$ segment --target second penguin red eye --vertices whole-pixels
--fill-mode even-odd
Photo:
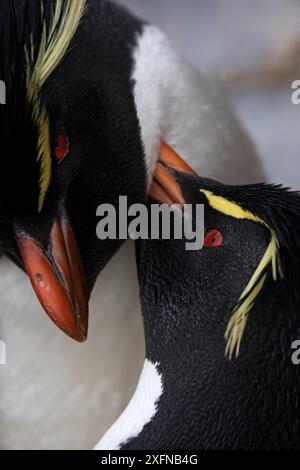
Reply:
[[[68,155],[69,151],[69,142],[66,134],[64,130],[60,130],[57,134],[55,142],[55,153],[56,159],[59,163],[60,162]]]
[[[216,229],[210,229],[206,234],[204,240],[204,246],[209,247],[217,247],[222,245],[223,241],[223,237],[220,231]]]

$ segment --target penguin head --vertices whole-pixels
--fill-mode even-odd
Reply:
[[[299,280],[300,240],[300,195],[278,186],[262,184],[241,186],[230,186],[208,179],[169,170],[171,184],[181,191],[183,200],[193,208],[193,221],[195,230],[195,208],[198,203],[204,206],[204,247],[193,252],[186,249],[187,239],[140,240],[137,245],[137,260],[147,349],[150,359],[155,362],[178,360],[179,355],[186,361],[198,351],[210,351],[213,358],[213,350],[221,345],[227,356],[238,356],[247,321],[252,321],[251,312],[268,296],[276,304],[275,292],[282,293],[282,280],[293,267],[297,265]],[[166,196],[159,196],[169,191],[162,187],[160,192],[150,193],[157,202],[166,202]],[[292,284],[295,288],[294,276],[289,276],[289,288],[292,296]],[[285,288],[284,298],[288,294]]]
[[[0,193],[0,250],[28,273],[36,293],[48,315],[68,335],[80,341],[86,339],[88,308],[88,300],[97,276],[119,247],[120,242],[115,240],[100,241],[96,235],[96,209],[102,203],[116,204],[119,195],[127,195],[129,204],[144,201],[146,190],[145,164],[139,126],[134,101],[131,78],[133,64],[131,52],[140,23],[122,10],[107,2],[88,0],[52,0],[15,2],[10,0],[0,5],[0,78],[6,84],[6,105],[0,105],[0,129],[2,145],[2,159]]]

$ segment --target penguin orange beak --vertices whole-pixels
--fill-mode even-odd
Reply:
[[[86,284],[86,279],[79,251],[73,231],[65,213],[63,213],[54,220],[47,250],[43,249],[34,239],[24,232],[16,229],[16,238],[24,264],[34,290],[42,306],[50,318],[62,331],[75,340],[82,342],[86,340],[88,327],[88,298]]]
[[[171,169],[179,170],[192,175],[196,175],[193,169],[166,143],[162,142],[160,149],[160,156],[154,172],[154,178],[150,189],[149,196],[153,199],[161,203],[168,204],[168,205],[179,204],[183,206],[185,202],[181,189],[172,173]]]

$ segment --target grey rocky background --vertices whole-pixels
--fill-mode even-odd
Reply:
[[[294,39],[300,37],[300,0],[295,0],[117,0],[138,15],[158,25],[167,32],[173,44],[192,62],[207,73],[213,75],[246,67],[261,61],[266,61],[277,52],[288,50]],[[300,190],[300,105],[296,106],[291,103],[290,81],[283,86],[275,88],[251,89],[235,88],[228,92],[229,99],[252,137],[263,160],[269,181],[280,182]],[[300,66],[299,73],[294,79],[300,79]]]

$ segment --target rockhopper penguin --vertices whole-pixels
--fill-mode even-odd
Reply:
[[[141,240],[137,242],[137,260],[146,345],[146,357],[143,370],[135,393],[127,408],[98,444],[97,449],[147,450],[226,449],[300,449],[300,407],[300,368],[292,363],[292,342],[300,338],[300,194],[272,185],[228,186],[212,180],[169,170],[170,177],[165,179],[160,197],[155,191],[155,198],[165,203],[171,181],[174,177],[185,202],[191,204],[204,204],[205,235],[203,248],[198,251],[185,251],[185,240]]]
[[[162,141],[174,148],[204,174],[232,182],[260,179],[261,169],[251,144],[214,85],[209,85],[205,77],[177,55],[160,29],[136,18],[115,4],[100,0],[6,0],[0,3],[0,79],[6,83],[6,105],[0,105],[0,128],[3,152],[0,192],[0,250],[26,272],[43,307],[54,322],[72,338],[82,341],[86,338],[88,321],[88,300],[98,275],[119,247],[121,242],[112,240],[99,241],[96,236],[96,209],[100,203],[115,203],[120,195],[128,195],[128,204],[143,201],[150,186]],[[5,261],[0,264],[1,286],[0,304],[1,320],[0,338],[6,341],[10,359],[6,367],[1,369],[1,448],[90,447],[99,430],[99,422],[105,427],[113,420],[130,391],[142,357],[142,332],[139,320],[133,257],[127,245],[102,276],[102,286],[95,291],[94,304],[98,314],[89,346],[77,349],[39,317],[39,306],[34,301],[25,277]],[[114,392],[114,407],[103,409],[98,405],[111,396]],[[90,423],[74,438],[74,427],[83,429],[82,420]],[[131,367],[133,372],[123,377],[121,371]]]

